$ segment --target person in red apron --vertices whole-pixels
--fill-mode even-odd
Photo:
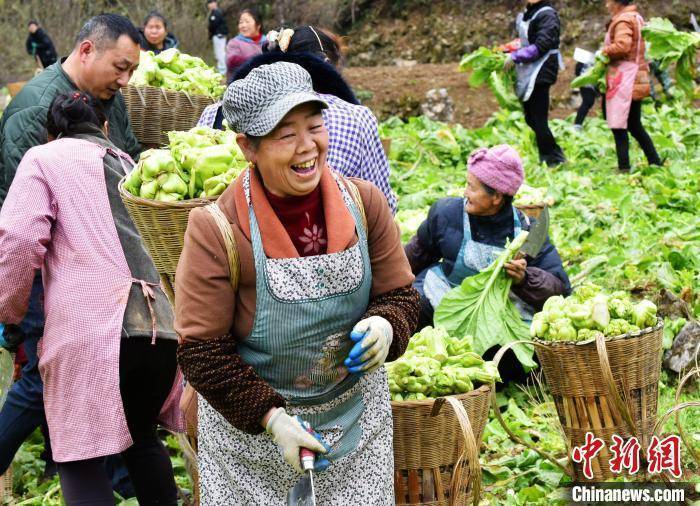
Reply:
[[[316,505],[393,505],[393,424],[384,362],[401,357],[418,322],[419,298],[387,201],[378,188],[365,181],[341,176],[327,165],[328,135],[321,111],[328,104],[313,91],[311,75],[298,64],[281,62],[260,66],[230,85],[223,99],[224,114],[251,166],[219,197],[215,207],[195,209],[191,214],[176,275],[176,329],[182,339],[177,356],[186,378],[198,394],[198,462],[202,506],[238,504],[285,505],[287,492],[300,478],[299,448],[307,448],[317,453]],[[226,246],[230,228],[238,256],[228,254]],[[302,427],[306,422],[315,430],[323,444]],[[231,273],[240,270],[240,278],[232,284]]]
[[[642,100],[650,94],[649,66],[645,59],[645,44],[641,31],[644,24],[644,20],[631,0],[606,0],[606,6],[612,18],[607,31],[603,53],[610,58],[607,74],[607,91],[603,105],[608,125],[612,130],[616,146],[619,170],[625,172],[630,170],[628,131],[639,142],[650,165],[662,165],[662,162],[649,135],[641,123]]]
[[[140,504],[177,505],[177,489],[169,456],[156,431],[158,421],[171,430],[182,430],[185,422],[177,406],[183,385],[176,366],[177,337],[173,328],[173,315],[168,300],[158,285],[159,277],[120,198],[116,183],[132,168],[133,160],[108,141],[106,117],[99,103],[89,95],[77,91],[56,96],[49,109],[47,129],[52,142],[29,149],[20,164],[0,213],[0,323],[18,324],[25,315],[36,269],[41,269],[44,291],[45,328],[38,348],[39,366],[44,385],[44,404],[54,459],[57,463],[62,492],[67,505],[113,506],[115,500],[105,464],[105,456],[120,454],[125,461]]]
[[[516,17],[516,25],[521,47],[511,52],[506,60],[506,69],[514,64],[517,76],[516,87],[516,94],[523,105],[526,122],[535,134],[540,160],[552,168],[566,161],[565,155],[557,143],[548,125],[551,86],[556,82],[559,70],[564,70],[563,61],[559,50],[560,38],[560,19],[550,0],[527,0],[527,8]]]

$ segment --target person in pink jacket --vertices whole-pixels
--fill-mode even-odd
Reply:
[[[184,421],[178,407],[182,386],[176,360],[177,337],[173,329],[173,311],[158,284],[159,277],[119,196],[117,183],[134,166],[131,158],[108,141],[106,116],[99,103],[86,93],[76,91],[58,95],[49,108],[47,128],[51,142],[31,148],[23,157],[0,213],[0,322],[6,325],[17,324],[24,318],[35,273],[41,269],[44,288],[45,328],[39,347],[39,368],[44,384],[44,405],[50,433],[53,456],[58,466],[63,495],[68,506],[88,504],[98,506],[114,504],[112,488],[104,463],[106,455],[121,454],[127,466],[140,504],[177,505],[177,489],[169,456],[155,430],[159,422],[173,430],[183,430]]]
[[[263,34],[263,28],[262,19],[259,13],[254,9],[244,9],[240,14],[238,26],[239,30],[239,34],[228,42],[226,50],[227,82],[231,82],[234,72],[244,63],[251,58],[262,53],[262,47],[266,40]]]

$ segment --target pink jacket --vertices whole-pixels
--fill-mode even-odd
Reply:
[[[249,59],[254,57],[262,53],[262,45],[266,40],[265,35],[257,42],[241,35],[239,35],[227,41],[226,54],[227,76],[228,82],[230,82],[236,70]]]
[[[0,323],[19,323],[25,314],[35,269],[42,269],[45,295],[45,333],[39,344],[39,367],[44,383],[44,400],[54,459],[58,462],[68,462],[118,453],[132,445],[120,396],[119,379],[119,355],[122,323],[132,279],[113,221],[105,185],[103,159],[106,148],[85,140],[61,139],[29,150],[21,162],[0,213]],[[178,375],[170,395],[162,409],[161,417],[168,428],[183,430],[183,418],[178,408],[182,377]],[[119,153],[129,168],[133,163],[127,154]]]

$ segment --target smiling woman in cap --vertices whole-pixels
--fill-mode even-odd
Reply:
[[[489,149],[481,148],[473,152],[468,161],[467,184],[464,197],[444,198],[433,204],[426,219],[404,249],[416,278],[414,285],[421,294],[421,314],[418,328],[433,324],[433,313],[446,292],[462,283],[464,279],[479,272],[492,263],[503,250],[507,240],[512,240],[522,230],[529,230],[534,223],[513,206],[513,199],[525,178],[521,158],[513,148],[507,145],[500,145]],[[540,310],[547,297],[569,293],[570,284],[557,251],[547,239],[536,258],[515,259],[505,266],[505,271],[513,280],[511,296],[524,319],[531,319],[534,309]],[[508,371],[501,371],[504,379],[509,378]],[[504,370],[509,365],[506,360]]]
[[[413,277],[385,198],[377,188],[362,180],[343,178],[327,166],[328,135],[320,111],[327,105],[313,92],[310,74],[296,64],[281,62],[253,69],[247,77],[230,85],[224,98],[224,114],[251,166],[218,198],[218,206],[235,240],[241,279],[232,284],[226,244],[211,212],[199,208],[192,212],[176,277],[176,328],[182,339],[178,357],[184,374],[199,394],[198,424],[201,491],[203,504],[282,504],[300,476],[299,450],[306,447],[317,453],[315,491],[322,504],[393,504],[392,421],[384,362],[401,356],[418,321],[419,295],[411,286]],[[312,426],[316,438],[306,431]]]

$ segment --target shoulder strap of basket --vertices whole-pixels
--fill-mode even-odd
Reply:
[[[240,274],[240,265],[237,246],[228,220],[221,209],[215,202],[204,207],[212,216],[223,237],[229,265],[230,275],[230,282],[233,289],[237,291]],[[356,185],[347,179],[345,181],[353,199],[358,207],[365,232],[368,230],[367,221],[364,205],[358,189]]]
[[[364,206],[360,192],[356,185],[348,179],[344,179],[346,185],[354,201],[357,206],[361,216],[363,227],[366,234],[368,231],[368,227],[366,214]]]
[[[221,209],[215,202],[204,207],[212,216],[223,237],[227,255],[230,273],[230,282],[234,292],[237,291],[240,274],[240,263],[235,239],[230,225],[226,217]]]

